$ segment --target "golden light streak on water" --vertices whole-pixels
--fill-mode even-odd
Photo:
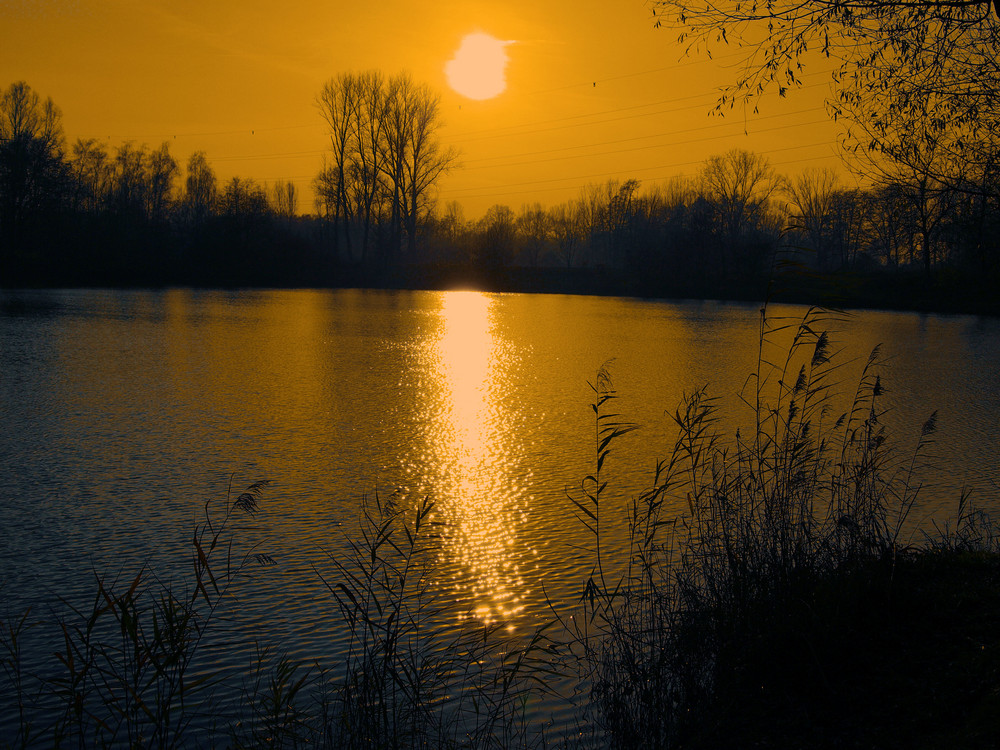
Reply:
[[[505,390],[504,376],[509,349],[498,334],[493,316],[495,299],[477,292],[449,292],[444,294],[440,311],[440,336],[430,344],[441,387],[441,400],[433,459],[447,473],[443,478],[447,491],[439,499],[439,508],[452,526],[443,551],[457,569],[455,582],[474,617],[486,623],[509,621],[522,611],[526,592],[517,556],[518,529],[523,523],[527,495],[512,469],[519,448],[516,434],[505,420],[508,408],[500,403]]]

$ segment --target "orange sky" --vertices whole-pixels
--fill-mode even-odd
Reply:
[[[719,85],[733,79],[736,49],[719,49],[717,62],[683,57],[672,29],[653,29],[650,8],[641,0],[517,0],[509,2],[380,0],[376,2],[302,0],[288,4],[250,0],[0,0],[0,86],[21,79],[62,107],[67,140],[94,136],[113,146],[127,140],[157,146],[166,139],[182,166],[193,150],[204,150],[221,181],[237,175],[264,182],[291,179],[300,190],[299,212],[313,211],[311,183],[327,141],[314,101],[324,82],[338,72],[378,68],[390,75],[404,70],[440,91],[445,126],[441,140],[461,150],[463,166],[442,182],[438,202],[461,201],[467,218],[476,218],[492,203],[553,205],[576,196],[585,184],[635,177],[646,185],[680,174],[693,174],[704,159],[736,146],[766,154],[779,171],[792,175],[807,167],[838,166],[835,125],[829,122],[822,107],[829,79],[822,62],[806,74],[807,87],[782,100],[772,95],[759,102],[759,116],[735,111],[722,119],[708,116]],[[465,35],[477,30],[514,43],[508,46],[507,91],[487,101],[468,100],[448,88],[443,69]]]

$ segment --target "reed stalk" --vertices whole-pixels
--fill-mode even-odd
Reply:
[[[936,414],[923,425],[915,451],[905,461],[889,443],[884,425],[878,348],[865,361],[851,403],[837,413],[841,366],[826,328],[837,315],[813,308],[798,320],[771,320],[763,309],[761,315],[757,364],[740,396],[750,415],[750,428],[728,436],[721,431],[717,400],[703,388],[685,396],[672,416],[676,437],[656,467],[652,484],[631,504],[629,559],[623,573],[607,576],[600,521],[607,488],[600,475],[614,442],[631,427],[604,409],[615,393],[606,366],[598,372],[593,407],[599,439],[594,473],[586,478],[581,497],[570,498],[584,527],[593,539],[595,573],[585,582],[581,601],[586,617],[563,621],[571,633],[600,718],[601,741],[612,747],[670,747],[689,742],[700,730],[694,716],[704,718],[747,651],[792,599],[822,580],[875,563],[892,564],[905,549],[899,539],[921,488],[916,478],[935,430]]]

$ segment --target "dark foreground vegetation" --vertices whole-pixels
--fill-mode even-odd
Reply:
[[[168,146],[125,143],[112,148],[91,139],[66,144],[58,107],[20,82],[0,93],[0,286],[249,286],[455,288],[753,300],[765,298],[814,304],[989,313],[1000,312],[1000,181],[995,170],[951,162],[930,176],[901,162],[867,187],[844,187],[830,170],[808,170],[791,179],[776,172],[764,156],[736,150],[708,159],[694,177],[645,186],[633,179],[586,186],[576,199],[552,207],[492,205],[480,219],[467,221],[458,202],[439,207],[434,199],[437,180],[457,165],[457,153],[440,145],[436,96],[405,78],[371,73],[336,77],[323,90],[319,101],[335,147],[316,177],[314,213],[303,215],[294,183],[264,185],[238,176],[220,184],[205,152],[194,152],[182,169]]]
[[[722,747],[745,746],[792,748],[994,748],[1000,727],[1000,589],[1000,555],[940,548],[901,555],[894,564],[871,563],[851,572],[825,576],[798,591],[787,607],[776,613],[762,613],[748,647],[738,657],[733,673],[719,687],[716,701],[691,745]]]
[[[814,747],[831,748],[992,747],[1000,733],[1000,530],[965,497],[957,498],[958,515],[914,543],[907,515],[920,501],[917,477],[936,428],[933,413],[922,426],[916,450],[905,455],[892,445],[882,423],[878,351],[872,353],[845,407],[834,409],[845,387],[818,310],[797,321],[761,318],[759,364],[743,394],[748,419],[735,435],[719,431],[715,400],[705,391],[692,392],[674,412],[675,436],[646,491],[633,498],[620,498],[607,478],[618,438],[636,428],[616,413],[611,373],[602,367],[593,383],[594,469],[567,501],[590,538],[593,566],[575,608],[554,610],[551,621],[523,638],[474,623],[445,633],[430,623],[458,621],[458,605],[433,585],[440,539],[450,531],[428,500],[365,501],[345,554],[332,554],[314,567],[330,594],[329,616],[338,616],[351,641],[341,663],[331,670],[292,662],[261,640],[235,699],[202,654],[223,624],[221,614],[253,567],[281,562],[242,541],[238,519],[266,512],[263,481],[207,505],[192,538],[186,577],[166,583],[146,568],[120,581],[98,580],[92,607],[48,619],[33,611],[5,619],[0,635],[1,744],[12,747],[189,746],[275,747]],[[61,645],[44,669],[24,669],[23,640],[36,628],[53,628]],[[535,695],[572,702],[576,724],[547,728],[526,710]],[[628,518],[629,552],[611,556],[607,528],[624,514]],[[583,688],[577,698],[552,692],[554,685],[575,682]]]

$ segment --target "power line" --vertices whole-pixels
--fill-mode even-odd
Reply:
[[[465,134],[452,135],[452,145],[456,145],[456,137],[465,142],[512,136],[521,136],[585,126],[605,124],[627,120],[686,111],[709,105],[703,93],[681,97],[670,98],[644,104],[613,108],[599,111],[475,131]],[[108,140],[159,139],[170,141],[178,138],[241,135],[322,127],[320,122],[306,124],[297,124],[259,128],[244,128],[214,131],[188,132],[165,134],[88,136],[76,135],[82,139]],[[325,150],[320,150],[212,157],[211,162],[252,161],[298,156],[321,155]],[[695,104],[581,123],[569,124],[574,121],[682,102],[692,100],[702,100]],[[671,69],[678,66],[657,68],[598,80],[607,81],[644,75]],[[567,123],[553,127],[530,130],[516,130],[520,128],[546,125],[552,123]],[[828,75],[831,71],[819,71],[802,76]],[[821,84],[808,84],[800,88],[811,88]],[[773,115],[760,118],[783,116],[788,115]]]
[[[586,158],[651,149],[651,145],[636,148],[614,150],[590,154],[585,154],[503,164],[487,165],[479,168],[497,168],[519,166],[578,158]],[[494,187],[504,188],[593,178],[619,174],[622,170],[577,177],[551,178],[546,180],[510,183]],[[664,145],[678,146],[705,143],[733,137],[735,135],[724,133],[715,135],[672,142]],[[758,130],[754,134],[773,132],[822,124],[828,121],[823,119],[801,123],[785,124]],[[648,138],[660,138],[681,133],[700,131],[706,128],[686,128],[663,134],[605,142],[608,143],[625,142]],[[259,178],[265,181],[278,180],[285,180],[311,183],[316,175],[304,175],[291,177]],[[820,146],[830,146],[829,140],[806,146],[791,146],[768,150],[761,153],[776,153],[788,150]],[[759,119],[782,119],[799,114],[807,114],[813,110],[805,109],[791,113],[765,116]],[[491,189],[480,186],[468,188],[454,188],[444,192],[453,193]],[[656,169],[704,163],[703,159],[695,161],[647,168]],[[492,193],[484,195],[473,195],[463,196],[470,198],[487,197],[512,193]],[[565,188],[540,188],[539,191],[560,190]],[[707,126],[711,128],[725,127],[726,124]],[[547,153],[543,151],[527,154]],[[828,158],[827,155],[815,158]]]
[[[328,153],[328,149],[322,149],[320,150],[314,150],[293,152],[273,153],[259,154],[242,156],[234,155],[216,157],[212,157],[211,162],[251,161],[304,156],[316,156]]]
[[[712,105],[704,93],[679,97],[673,97],[643,104],[618,107],[592,112],[475,131],[451,136],[468,142],[511,136],[521,136],[618,122],[686,111]],[[189,131],[155,135],[122,135],[97,137],[96,140],[160,139],[169,141],[184,138],[228,136],[323,128],[318,118],[315,122],[273,126],[261,128],[247,127],[207,131]],[[541,155],[661,138],[682,133],[724,127],[731,123],[721,123],[651,135],[611,140],[588,144],[492,157],[484,157],[473,161],[485,162]],[[547,89],[527,93],[533,95],[580,87],[591,87],[596,83],[604,83],[663,72],[693,65],[740,57],[741,52],[730,56],[708,60],[695,60]],[[212,163],[249,162],[323,155],[324,149],[302,151],[220,156],[211,159]],[[609,150],[598,153],[558,156],[527,162],[509,162],[469,167],[465,169],[479,169],[509,167],[579,158],[590,158],[628,152],[649,150],[658,147],[648,144],[642,147]],[[264,182],[286,181],[309,185],[315,179],[315,175],[257,179]],[[615,173],[518,183],[502,187],[512,187],[607,176]],[[731,136],[721,135],[675,142],[671,145],[685,145],[710,141]],[[761,116],[760,120],[791,116],[813,110],[801,110],[790,114]],[[828,76],[831,71],[816,71],[802,76]],[[647,169],[670,168],[698,162],[652,167]],[[826,81],[798,87],[805,88],[826,85]],[[561,190],[566,188],[549,188],[539,187],[539,191]],[[644,110],[679,104],[683,105],[649,111]],[[462,192],[480,190],[484,188],[462,188]],[[793,127],[818,124],[810,121]],[[467,198],[488,197],[468,194]],[[772,132],[778,127],[756,132]]]
[[[675,135],[692,132],[701,132],[707,130],[727,127],[733,123],[719,123],[713,125],[685,128],[644,136],[638,136],[622,139],[617,139],[554,149],[546,149],[538,151],[493,157],[483,157],[475,161],[490,161],[507,158],[515,158],[541,155],[558,152],[645,140],[660,139]],[[487,169],[560,160],[572,158],[580,158],[652,148],[652,145],[633,149],[625,149],[565,157],[555,157],[522,162],[491,164],[472,166],[464,165],[463,169]],[[763,133],[785,128],[794,128],[824,123],[829,121],[824,119],[769,128],[757,129],[754,134]],[[804,109],[793,112],[760,117],[759,120],[784,119],[797,115],[814,113],[812,109]],[[682,143],[696,143],[739,134],[726,134],[719,136],[709,136],[703,139],[686,140]]]
[[[614,170],[616,171],[570,177],[511,183],[494,187],[501,190],[508,188],[546,184],[554,182],[575,181],[619,176],[626,170]],[[653,166],[637,170],[640,174],[649,170],[674,169],[682,167],[704,164],[705,159],[694,160]],[[457,196],[463,199],[473,199],[522,194],[530,190],[514,190],[501,192],[491,192]],[[759,152],[765,155],[806,148],[828,147],[832,144],[826,142],[783,147]],[[586,183],[581,184],[544,188],[535,188],[531,192],[551,192],[585,187]],[[772,164],[771,166],[830,158],[835,154],[825,154],[821,156],[797,158],[791,161]],[[461,188],[445,189],[440,192],[449,195],[487,189],[482,187]],[[650,180],[665,179],[676,175],[667,174],[643,179]]]
[[[320,123],[289,125],[266,127],[246,127],[242,128],[216,131],[190,132],[174,132],[155,134],[136,134],[86,135],[76,134],[76,138],[87,140],[131,140],[150,139],[173,140],[178,138],[222,136],[227,135],[254,135],[258,133],[272,132],[319,127]]]
[[[498,131],[569,121],[638,109],[640,109],[696,99],[706,100],[697,104],[670,111],[682,111],[709,105],[704,94],[696,94],[683,97],[665,99],[644,104],[619,107],[601,111],[528,122],[455,134],[452,136],[470,140],[479,140],[483,138],[469,137],[484,134],[494,134],[482,137],[501,137],[505,135],[517,135],[521,133],[502,133]]]
[[[707,99],[705,94],[695,94],[682,97],[674,97],[644,104],[613,108],[600,111],[543,120],[525,122],[513,125],[500,126],[450,135],[454,139],[463,139],[463,141],[471,141],[515,135],[533,134],[559,128],[526,131],[504,132],[520,128],[564,122],[652,107],[694,100],[701,100],[699,103],[682,107],[634,115],[634,117],[645,117],[660,114],[667,114],[710,106],[714,100]],[[829,84],[825,81],[799,86],[798,90],[814,88]],[[818,71],[801,76],[805,78],[821,75],[826,76],[834,71]],[[619,121],[628,117],[597,121],[593,123],[582,123],[586,125]],[[573,127],[568,125],[560,127]]]
[[[727,60],[746,59],[747,55],[742,52],[734,52],[734,53],[717,57],[709,56],[705,58],[696,60],[692,59],[677,62],[671,65],[603,78],[592,79],[573,84],[526,92],[525,95],[537,95],[583,87],[591,87],[597,83],[603,83],[662,72],[671,71],[688,66],[722,62]]]
[[[533,161],[525,161],[496,165],[491,168],[497,168],[551,162],[579,158],[587,158],[646,150],[656,148],[652,146],[641,146],[631,148],[610,150],[589,154],[584,154],[573,156],[554,157],[547,159],[541,159]],[[661,145],[660,148],[675,146],[697,144],[725,138],[731,138],[732,134],[720,134],[713,136],[677,141]],[[771,132],[793,126],[780,126],[755,131],[759,133]],[[800,127],[825,123],[825,119],[798,124]]]

